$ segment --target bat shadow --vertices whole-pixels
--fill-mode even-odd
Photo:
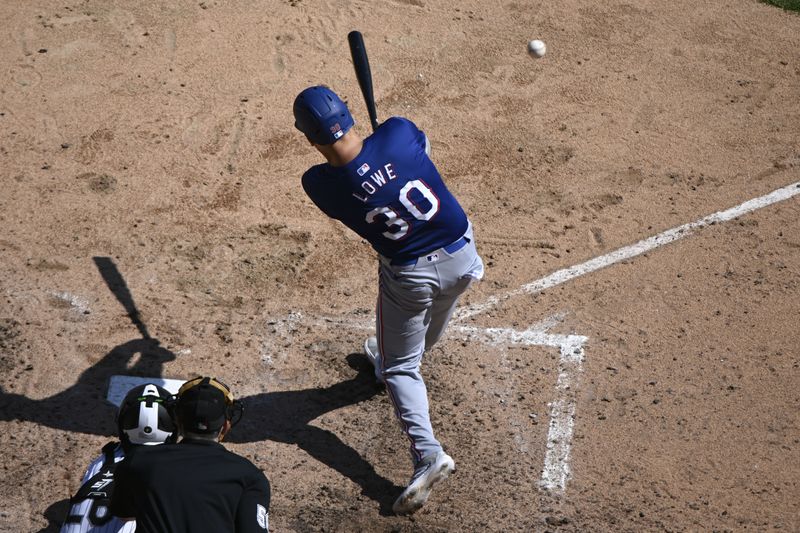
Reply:
[[[348,365],[358,372],[354,377],[327,387],[266,393],[246,397],[242,399],[246,411],[242,420],[231,432],[226,441],[240,443],[268,440],[296,445],[311,456],[359,485],[363,495],[377,502],[380,506],[380,515],[391,515],[391,505],[403,489],[378,474],[370,463],[333,433],[310,424],[313,420],[327,413],[368,400],[379,394],[383,390],[375,382],[373,367],[363,354],[349,354],[347,358]]]

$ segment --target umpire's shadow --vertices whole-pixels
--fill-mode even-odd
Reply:
[[[370,399],[381,391],[375,380],[373,368],[362,354],[351,354],[347,356],[348,365],[359,372],[353,378],[324,388],[265,393],[243,398],[246,413],[241,422],[232,430],[226,441],[240,443],[268,440],[296,445],[311,456],[359,485],[364,495],[379,503],[381,515],[391,514],[391,504],[403,489],[376,473],[373,467],[353,449],[344,443],[332,432],[313,426],[310,422],[328,412]]]

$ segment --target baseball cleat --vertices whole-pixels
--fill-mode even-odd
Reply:
[[[424,505],[429,497],[434,484],[447,478],[455,469],[454,459],[442,451],[426,457],[418,464],[408,486],[394,503],[393,510],[396,514],[405,515],[414,513]]]
[[[370,337],[365,341],[364,350],[366,356],[374,368],[374,372],[377,382],[384,385],[384,381],[381,372],[381,360],[376,337]]]

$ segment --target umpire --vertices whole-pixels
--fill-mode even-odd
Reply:
[[[218,533],[263,532],[269,530],[270,485],[263,472],[246,459],[227,450],[220,443],[232,426],[242,417],[242,407],[225,384],[211,377],[199,377],[186,382],[179,391],[175,405],[176,422],[183,439],[178,443],[138,449],[121,463],[116,472],[116,486],[110,506],[112,514],[127,520],[136,520],[138,533],[167,533],[212,532]]]

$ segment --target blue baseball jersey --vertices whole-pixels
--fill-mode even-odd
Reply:
[[[392,259],[413,259],[450,244],[460,238],[468,229],[468,218],[455,198],[448,190],[435,166],[426,153],[426,136],[410,120],[394,116],[381,124],[372,135],[364,139],[362,150],[354,160],[341,167],[334,167],[327,163],[314,166],[303,175],[302,182],[305,191],[315,204],[329,217],[339,220],[370,243],[379,254]]]

